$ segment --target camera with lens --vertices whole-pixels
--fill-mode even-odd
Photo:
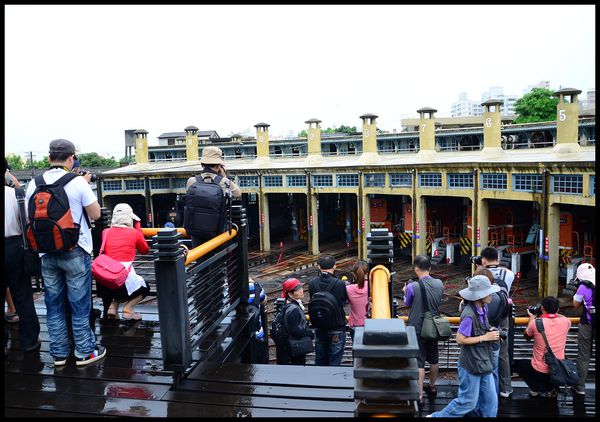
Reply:
[[[541,304],[537,304],[537,305],[527,307],[529,312],[537,317],[540,317],[542,314]]]
[[[473,255],[470,259],[471,262],[476,265],[481,266],[483,265],[482,261],[482,257],[478,255],[474,256]]]
[[[498,331],[500,339],[507,339],[508,335],[508,333],[507,329],[499,329],[494,327],[489,330],[491,331]]]
[[[97,180],[97,175],[92,173],[91,173],[87,170],[82,170],[84,169],[80,170],[78,174],[81,176],[84,176],[88,174],[89,173],[91,174],[91,179],[89,180],[93,183],[95,183]]]

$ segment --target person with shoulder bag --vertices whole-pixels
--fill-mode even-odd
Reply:
[[[303,286],[298,279],[290,278],[283,283],[283,290],[282,295],[287,299],[283,309],[279,311],[283,313],[283,337],[277,346],[278,364],[306,365],[306,355],[314,350],[313,341],[314,334],[309,330],[302,300],[304,296]]]
[[[462,417],[472,412],[482,417],[497,417],[498,395],[494,384],[491,342],[498,342],[500,337],[499,331],[490,329],[487,313],[487,306],[491,300],[491,295],[500,290],[499,286],[491,284],[487,276],[477,275],[469,279],[468,287],[459,291],[459,295],[464,299],[465,303],[455,341],[460,345],[460,355],[457,365],[460,384],[457,396],[441,410],[431,414],[430,417]]]
[[[407,325],[415,327],[419,350],[417,358],[419,377],[418,381],[419,393],[418,405],[420,409],[425,405],[423,396],[425,373],[424,365],[426,361],[430,363],[429,384],[426,389],[429,395],[433,397],[437,395],[436,385],[439,366],[438,361],[438,338],[424,338],[421,334],[427,311],[431,316],[439,314],[439,308],[443,295],[443,284],[440,280],[430,276],[431,262],[428,256],[422,254],[416,256],[413,262],[413,269],[418,278],[416,282],[409,280],[403,288],[405,305],[410,307]]]
[[[118,310],[120,303],[124,303],[121,317],[125,320],[132,320],[137,321],[142,319],[142,315],[136,312],[134,307],[149,293],[149,289],[144,279],[138,275],[132,265],[137,251],[141,254],[149,253],[149,247],[141,230],[140,219],[127,203],[119,203],[114,208],[112,214],[111,227],[104,230],[102,234],[102,243],[100,254],[94,260],[92,267],[93,275],[96,280],[98,296],[104,299],[106,316],[110,319],[119,319]],[[94,264],[101,262],[104,257],[112,261],[112,266],[119,266],[119,279],[106,279],[107,274],[102,272],[103,268]],[[110,304],[107,309],[105,304]]]
[[[568,333],[571,327],[571,321],[564,316],[557,313],[559,309],[559,300],[551,295],[543,298],[536,310],[536,314],[532,313],[529,307],[527,311],[529,318],[529,322],[524,334],[526,340],[534,340],[532,358],[515,360],[513,364],[514,370],[530,388],[529,394],[534,397],[538,396],[549,398],[556,398],[558,391],[551,378],[551,370],[545,358],[546,352],[550,349],[555,358],[561,360],[565,360],[565,350]],[[540,322],[543,329],[544,335],[537,327]],[[539,322],[535,321],[539,318]]]

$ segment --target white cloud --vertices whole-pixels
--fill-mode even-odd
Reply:
[[[552,89],[567,85],[584,91],[595,86],[595,6],[520,6],[420,5],[358,6],[202,6],[81,6],[5,5],[5,147],[8,152],[46,151],[49,141],[62,136],[78,144],[83,152],[113,153],[118,158],[124,154],[124,129],[145,128],[151,141],[164,132],[181,131],[188,125],[217,130],[221,136],[246,130],[262,120],[270,124],[273,135],[305,129],[304,121],[313,117],[321,118],[323,127],[344,124],[360,127],[360,115],[367,112],[379,114],[378,125],[384,129],[398,128],[401,116],[412,115],[424,105],[439,109],[438,116],[449,115],[450,106],[464,90],[475,101],[492,86],[504,86],[504,93],[521,95],[525,86],[549,79]]]

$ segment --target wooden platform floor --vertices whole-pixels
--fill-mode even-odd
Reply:
[[[351,366],[334,367],[258,365],[206,363],[198,365],[174,392],[172,386],[172,373],[163,369],[157,310],[156,305],[143,305],[136,308],[143,316],[143,321],[135,322],[99,320],[95,326],[97,340],[107,348],[107,358],[81,368],[76,367],[72,355],[64,368],[54,368],[50,357],[44,302],[35,301],[41,325],[42,348],[39,353],[23,353],[18,342],[18,326],[9,326],[11,338],[4,366],[4,416],[127,416],[154,417],[188,416],[215,417],[250,416],[281,417],[354,417],[353,376]],[[586,397],[573,397],[571,393],[554,399],[531,398],[524,383],[516,381],[511,399],[501,399],[498,416],[513,417],[595,417],[595,385],[589,383]],[[426,406],[417,416],[423,416],[444,407],[457,393],[456,380],[440,380],[437,398],[426,401]]]

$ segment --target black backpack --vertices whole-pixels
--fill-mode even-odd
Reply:
[[[309,303],[309,310],[310,322],[313,327],[326,330],[336,328],[346,323],[341,323],[339,316],[340,312],[337,300],[331,292],[335,285],[335,281],[330,281],[327,286],[325,291],[320,290],[320,281],[315,281],[315,288],[319,290],[315,293],[312,296]]]
[[[53,253],[60,253],[69,251],[77,246],[80,232],[80,224],[74,222],[72,216],[69,200],[64,186],[79,175],[72,173],[67,173],[55,182],[47,184],[41,175],[35,178],[36,187],[28,203],[28,213],[30,221],[27,225],[26,234],[28,245],[34,252]],[[82,206],[82,217],[87,214]]]
[[[212,238],[223,232],[228,218],[228,204],[231,205],[229,197],[223,193],[220,183],[223,177],[218,174],[212,181],[204,181],[200,176],[196,176],[196,182],[187,189],[185,200],[184,213],[184,227],[188,235],[198,236],[207,239]]]
[[[499,307],[495,315],[489,315],[488,319],[491,325],[497,327],[499,323],[507,317],[510,311],[510,306],[508,300],[508,287],[505,281],[506,274],[507,274],[505,269],[501,268],[498,276],[494,275],[494,283],[501,287],[500,291],[493,294],[498,295],[499,301]]]
[[[276,312],[271,325],[270,335],[276,345],[280,345],[284,343],[284,342],[288,336],[288,332],[285,319],[285,315],[291,304],[287,303],[279,308]]]

